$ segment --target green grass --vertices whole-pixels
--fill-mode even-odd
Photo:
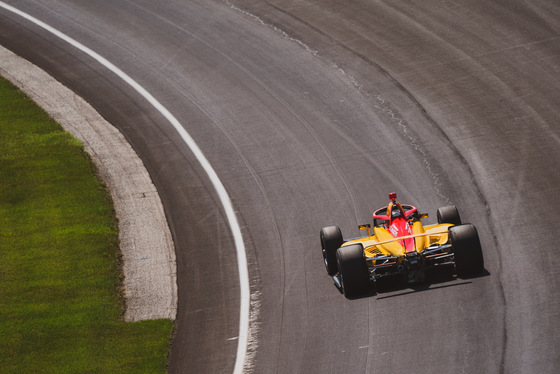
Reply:
[[[161,320],[126,323],[122,321],[123,310],[117,229],[111,199],[102,182],[96,177],[94,166],[80,143],[67,133],[43,111],[7,81],[0,79],[0,372],[8,373],[165,373],[173,321]]]

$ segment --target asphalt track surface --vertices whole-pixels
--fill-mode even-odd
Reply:
[[[243,229],[251,280],[254,339],[248,358],[254,373],[442,372],[555,373],[560,367],[560,260],[557,247],[560,204],[560,4],[556,1],[344,1],[165,1],[46,1],[8,2],[55,27],[109,59],[145,87],[182,122],[212,164],[231,197]],[[145,163],[161,195],[177,250],[179,300],[176,332],[171,350],[169,372],[232,373],[236,355],[239,315],[239,283],[232,238],[223,213],[207,177],[170,124],[142,98],[91,59],[11,13],[0,10],[0,43],[43,68],[82,96],[122,132]],[[385,204],[387,192],[398,191],[401,202],[412,203],[435,218],[435,210],[442,205],[457,204],[463,220],[477,225],[483,246],[486,274],[470,279],[441,279],[413,288],[403,287],[348,301],[335,289],[322,264],[318,236],[319,228],[337,223],[347,237],[358,235],[356,225],[370,220],[372,210]]]

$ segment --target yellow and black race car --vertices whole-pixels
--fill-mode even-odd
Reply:
[[[484,270],[484,264],[481,246],[476,228],[471,224],[462,224],[456,206],[448,206],[437,209],[437,224],[423,226],[421,219],[428,218],[428,214],[420,214],[414,206],[398,203],[396,193],[391,193],[389,205],[373,212],[373,233],[369,224],[359,226],[359,230],[367,230],[367,236],[345,241],[338,226],[331,226],[321,229],[320,236],[324,261],[328,274],[332,276],[336,284],[347,297],[355,297],[370,292],[380,278],[391,276],[401,276],[410,284],[420,283],[425,280],[426,270],[441,266],[451,266],[459,277],[479,274]]]

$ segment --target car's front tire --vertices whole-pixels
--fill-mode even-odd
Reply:
[[[455,260],[455,266],[458,277],[480,274],[484,268],[484,263],[480,240],[476,228],[470,224],[466,224],[464,225],[451,227],[449,230],[449,235]]]
[[[367,266],[363,253],[363,246],[360,244],[356,244],[339,248],[336,255],[341,280],[342,290],[347,298],[357,297],[367,293],[371,290],[371,283],[369,277]]]
[[[337,249],[344,243],[340,228],[336,226],[330,226],[323,228],[320,232],[320,236],[323,258],[326,269],[328,274],[332,276],[338,272],[338,268],[337,264],[336,253]]]
[[[446,224],[461,225],[461,219],[459,213],[457,209],[453,204],[449,206],[442,207],[437,210],[437,218],[438,224]]]

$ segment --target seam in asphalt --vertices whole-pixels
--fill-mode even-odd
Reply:
[[[1,46],[0,47],[0,74],[15,85],[42,108],[67,131],[83,143],[85,149],[97,167],[98,173],[110,192],[118,221],[119,241],[121,251],[124,277],[125,321],[134,321],[165,318],[175,320],[177,311],[177,288],[175,248],[159,195],[144,165],[136,153],[118,130],[105,120],[84,100],[41,69]]]

